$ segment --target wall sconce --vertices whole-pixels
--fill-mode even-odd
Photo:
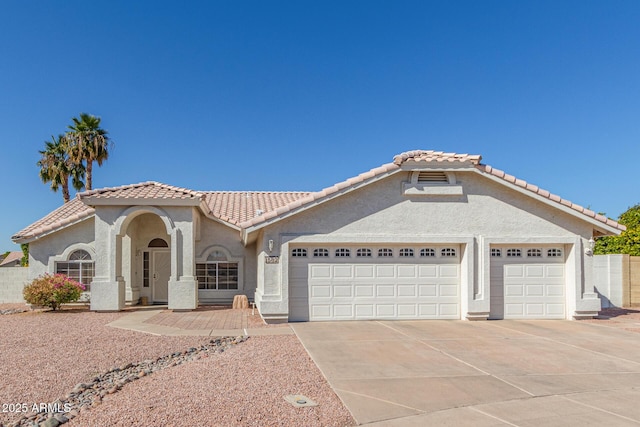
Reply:
[[[272,252],[274,246],[274,242],[271,238],[269,241],[268,239],[268,248],[269,252]]]
[[[587,243],[587,247],[585,249],[585,254],[588,256],[592,256],[593,254],[594,249],[595,245],[595,242],[592,236],[588,241]]]

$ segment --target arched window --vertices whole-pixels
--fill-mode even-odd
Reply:
[[[206,262],[196,264],[196,272],[199,289],[208,290],[237,290],[239,285],[239,263],[228,260],[227,256],[222,250],[214,250],[208,256]]]
[[[148,245],[149,248],[168,248],[168,246],[167,242],[163,239],[159,238],[154,238],[156,239],[151,240]]]
[[[85,285],[86,287],[86,291],[89,291],[90,284],[94,276],[95,268],[95,262],[91,259],[91,255],[86,250],[76,250],[70,254],[67,261],[61,262],[56,262],[55,269],[56,274],[63,274]]]

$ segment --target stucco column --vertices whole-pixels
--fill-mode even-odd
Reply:
[[[194,276],[195,254],[194,211],[190,208],[183,208],[176,212],[174,219],[176,228],[172,234],[172,274],[169,283],[168,308],[174,310],[192,310],[198,307],[198,291],[197,282]]]
[[[121,270],[122,260],[122,237],[116,235],[115,228],[106,211],[103,216],[98,208],[95,217],[95,244],[96,254],[94,279],[91,284],[91,310],[98,311],[118,311],[123,309],[125,305],[125,285]]]

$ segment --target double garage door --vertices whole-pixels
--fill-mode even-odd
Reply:
[[[531,246],[503,245],[491,247],[490,319],[566,319],[566,306],[565,251],[563,246]]]
[[[460,247],[456,245],[401,246],[367,245],[369,246],[297,247],[292,249],[289,260],[289,321],[355,320],[360,319],[460,319]]]

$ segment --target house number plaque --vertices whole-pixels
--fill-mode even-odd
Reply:
[[[266,257],[265,258],[265,263],[268,264],[278,264],[279,262],[279,256],[268,256]]]

